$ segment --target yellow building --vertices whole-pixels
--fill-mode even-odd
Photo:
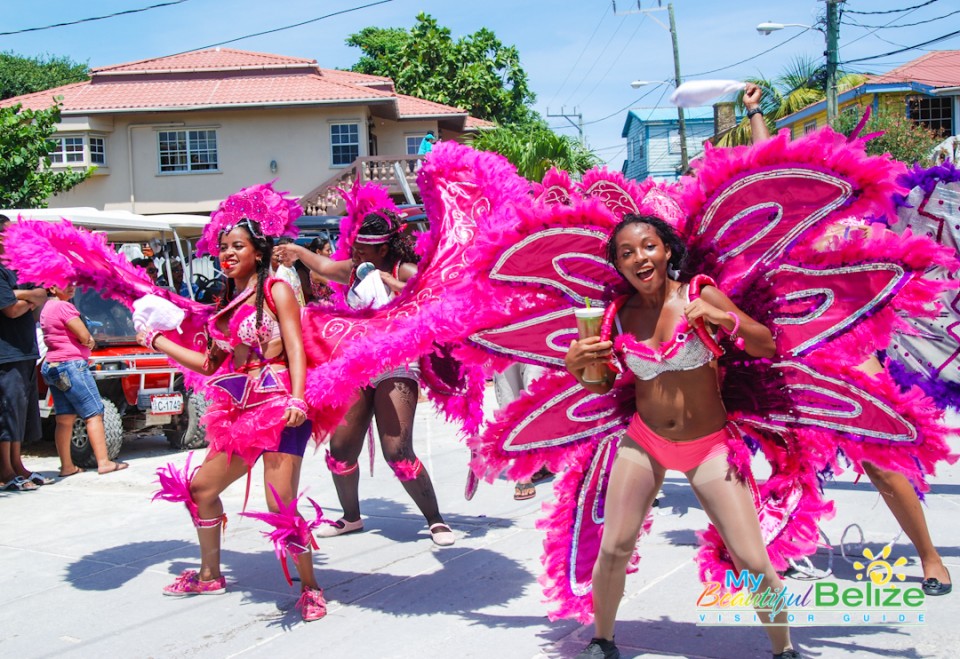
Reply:
[[[960,50],[931,52],[881,75],[871,75],[866,82],[839,95],[837,104],[841,113],[852,108],[872,107],[874,113],[882,108],[899,110],[907,117],[947,137],[960,133]],[[820,101],[777,121],[777,130],[789,128],[794,138],[826,125],[826,102]]]

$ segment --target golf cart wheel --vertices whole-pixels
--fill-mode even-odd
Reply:
[[[123,442],[123,430],[121,417],[116,407],[111,401],[103,399],[104,408],[103,421],[105,430],[108,459],[113,460],[118,456]],[[78,417],[75,421],[71,441],[71,453],[74,463],[79,466],[89,468],[97,468],[97,462],[88,439],[85,420]]]
[[[172,429],[165,431],[165,435],[172,448],[179,450],[189,450],[203,448],[207,446],[204,427],[199,422],[207,407],[207,401],[200,393],[192,391],[185,395],[186,402],[184,411],[179,417],[176,424]]]

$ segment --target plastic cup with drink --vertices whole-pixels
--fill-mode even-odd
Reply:
[[[604,312],[604,308],[587,306],[586,308],[575,308],[574,310],[580,340],[589,337],[599,336]],[[607,378],[607,369],[606,364],[589,364],[584,370],[582,377],[583,382],[590,383],[598,383],[605,382]]]

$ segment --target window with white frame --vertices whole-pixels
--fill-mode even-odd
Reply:
[[[359,123],[339,123],[330,125],[331,147],[331,166],[344,166],[349,165],[360,156],[360,150]]]
[[[170,130],[158,131],[158,141],[159,173],[215,171],[219,169],[217,138],[217,131],[213,129],[197,129],[195,130]]]
[[[427,134],[420,134],[418,135],[410,135],[406,136],[406,155],[418,155],[420,145]]]
[[[818,120],[814,119],[807,122],[803,124],[803,134],[805,135],[811,133],[817,129],[817,121]]]
[[[89,145],[90,163],[94,165],[105,166],[106,164],[106,157],[105,140],[103,137],[95,136],[89,136]]]
[[[668,132],[668,153],[673,154],[677,154],[681,153],[681,144],[679,128],[671,128]]]
[[[100,135],[69,135],[65,136],[55,136],[49,139],[56,145],[49,154],[51,165],[58,167],[79,166],[106,166],[106,138]]]
[[[51,139],[57,146],[49,155],[51,162],[55,164],[82,164],[84,161],[84,138],[81,136],[73,136],[71,137],[55,137]]]

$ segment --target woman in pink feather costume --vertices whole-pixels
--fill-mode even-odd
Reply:
[[[164,588],[164,595],[220,594],[226,591],[226,582],[220,571],[220,535],[227,522],[219,495],[232,483],[247,473],[258,458],[263,457],[268,507],[274,515],[288,511],[294,522],[301,522],[295,504],[303,456],[312,432],[304,397],[306,362],[300,327],[300,308],[291,288],[285,282],[268,278],[274,237],[287,232],[300,212],[295,202],[283,198],[268,185],[246,189],[224,201],[204,232],[203,248],[217,255],[228,282],[217,312],[207,321],[208,345],[206,352],[189,349],[153,330],[138,333],[139,341],[164,353],[187,368],[212,378],[207,389],[213,399],[203,419],[211,449],[201,467],[189,474],[170,465],[160,473],[161,489],[158,498],[186,503],[196,527],[201,550],[200,571],[186,570],[174,583]],[[314,574],[308,532],[283,535],[285,553],[293,555],[302,590],[298,605],[306,622],[324,617],[327,608]],[[285,527],[308,528],[302,524],[281,524]]]
[[[686,284],[668,277],[668,268],[680,271],[686,248],[671,227],[659,218],[627,214],[611,233],[606,256],[633,290],[609,307],[601,334],[573,341],[565,357],[566,368],[586,390],[606,395],[614,385],[612,376],[600,381],[584,379],[589,366],[607,363],[613,352],[636,376],[635,414],[618,450],[606,494],[604,525],[599,555],[592,574],[595,637],[579,657],[613,659],[621,656],[613,641],[616,612],[624,589],[625,573],[641,529],[668,468],[683,471],[711,521],[715,524],[737,569],[764,578],[759,590],[783,586],[767,555],[747,474],[741,474],[728,462],[729,444],[742,441],[721,400],[717,366],[718,347],[714,337],[727,336],[754,358],[772,358],[777,350],[770,330],[741,311],[711,280],[696,277]],[[766,626],[775,657],[786,659],[801,656],[791,646],[786,610],[762,612],[772,624]]]
[[[359,457],[363,447],[363,440],[372,419],[376,419],[384,457],[425,518],[434,544],[441,546],[454,545],[455,537],[441,515],[430,476],[415,453],[413,445],[413,425],[419,394],[420,367],[416,361],[384,372],[358,391],[340,426],[333,433],[327,458],[344,516],[332,525],[320,527],[318,534],[325,538],[363,530],[359,497]],[[292,244],[283,245],[282,249],[297,258],[314,272],[336,283],[348,286],[346,304],[356,309],[373,309],[382,306],[398,295],[417,274],[419,258],[410,241],[403,233],[404,227],[390,208],[388,197],[383,206],[366,213],[354,207],[345,221],[349,226],[343,234],[335,259]],[[345,258],[347,248],[350,256]]]

